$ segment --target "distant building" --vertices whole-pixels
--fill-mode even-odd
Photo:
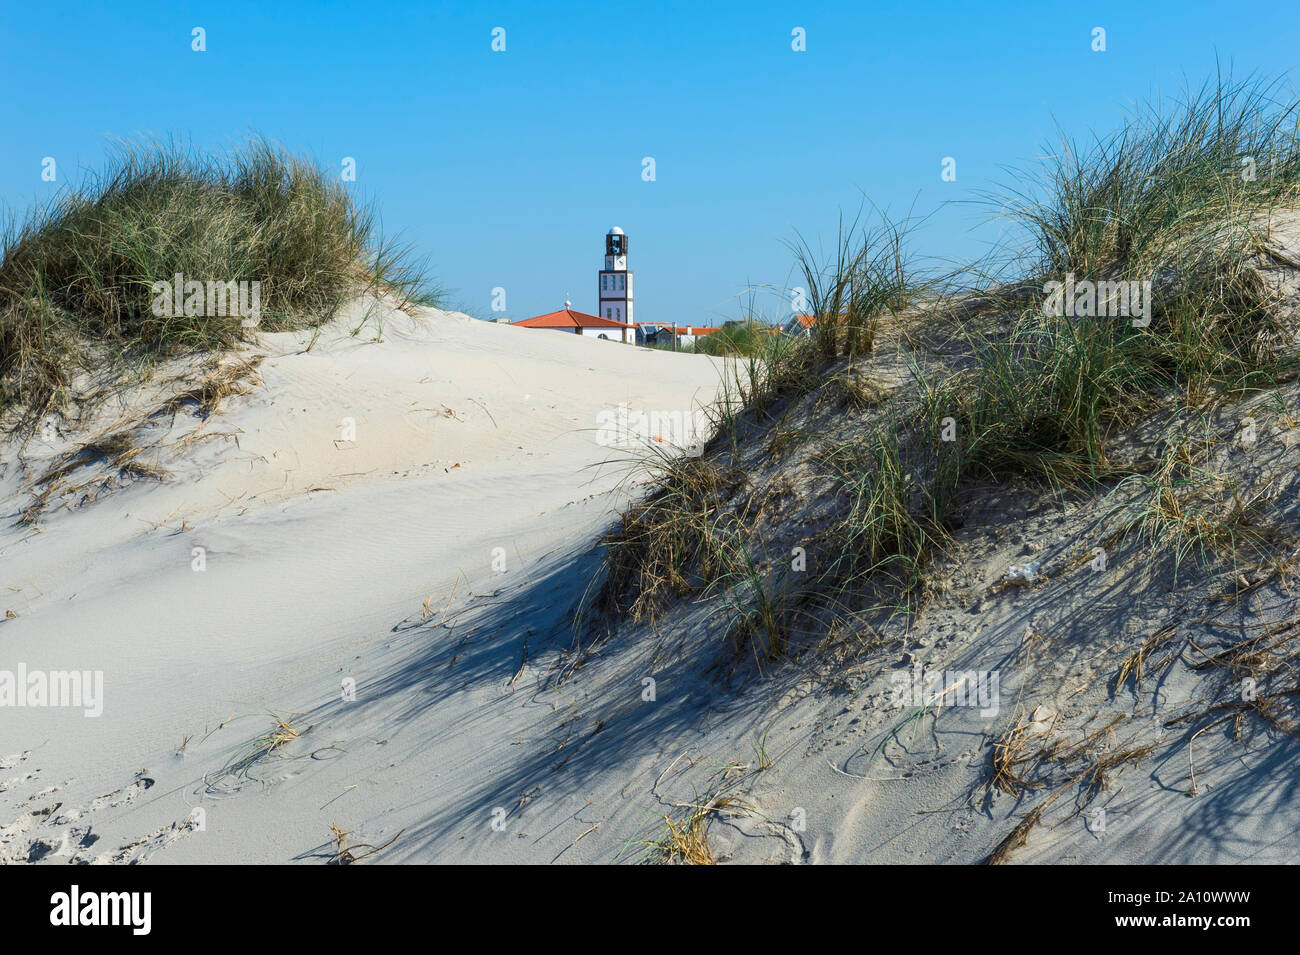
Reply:
[[[589,337],[639,344],[651,344],[668,340],[673,331],[667,330],[659,339],[660,326],[647,326],[648,335],[634,320],[633,272],[628,269],[628,237],[620,227],[614,227],[605,235],[605,252],[603,268],[598,271],[598,307],[596,316],[574,310],[570,301],[565,301],[564,309],[511,323],[521,327],[550,329],[574,333]],[[694,342],[696,334],[704,334],[713,330],[678,328],[679,342]]]
[[[692,345],[700,338],[718,331],[715,327],[677,326],[641,322],[636,325],[636,343],[644,345],[659,345],[671,342],[671,336],[676,335],[677,345]]]
[[[557,330],[595,338],[630,343],[634,342],[635,328],[630,324],[580,312],[573,309],[567,300],[564,309],[511,323],[520,327]]]
[[[806,337],[811,335],[812,331],[816,324],[816,316],[809,314],[797,314],[792,316],[785,325],[783,330],[788,334],[801,335]]]

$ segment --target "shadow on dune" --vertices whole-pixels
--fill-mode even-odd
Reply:
[[[767,694],[742,694],[696,673],[698,665],[688,653],[655,660],[662,641],[640,628],[622,629],[620,638],[590,650],[576,669],[574,621],[590,579],[600,572],[601,556],[586,545],[544,557],[525,583],[471,596],[446,612],[435,606],[429,621],[407,619],[395,626],[381,675],[357,683],[356,702],[331,701],[313,712],[312,719],[323,726],[335,718],[375,722],[401,751],[403,734],[416,733],[418,749],[447,752],[447,770],[429,784],[444,789],[435,799],[419,794],[404,808],[434,807],[384,855],[384,861],[439,861],[449,834],[488,833],[493,810],[506,810],[501,823],[512,832],[525,824],[533,840],[545,839],[547,831],[572,817],[572,811],[541,812],[594,789],[617,789],[660,758],[666,764],[706,733],[712,720],[759,708]],[[654,680],[654,700],[644,699],[647,678]]]
[[[1158,864],[1176,864],[1197,856],[1215,864],[1252,863],[1261,852],[1269,855],[1268,861],[1282,861],[1282,847],[1290,858],[1300,836],[1300,776],[1294,771],[1300,754],[1300,740],[1284,736],[1271,738],[1263,731],[1252,733],[1245,742],[1233,740],[1231,725],[1223,725],[1198,737],[1194,745],[1198,783],[1197,796],[1189,798],[1180,822],[1164,842],[1148,846],[1148,861]],[[1184,792],[1188,791],[1189,741],[1192,730],[1174,744],[1153,776],[1162,781],[1168,771],[1170,786]]]

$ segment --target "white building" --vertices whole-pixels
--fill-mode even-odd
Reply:
[[[631,344],[635,342],[635,327],[629,324],[586,314],[572,309],[570,302],[566,301],[564,309],[511,323],[520,327],[550,329],[595,338]]]
[[[606,234],[604,267],[599,271],[598,286],[598,308],[595,316],[572,309],[572,303],[566,300],[562,310],[514,322],[516,326],[557,330],[580,335],[632,344],[637,343],[637,327],[633,320],[633,273],[627,269],[628,238],[621,228],[615,227]]]

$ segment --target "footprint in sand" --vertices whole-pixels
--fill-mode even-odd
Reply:
[[[80,853],[94,845],[100,839],[88,829],[68,828],[60,832],[39,836],[29,842],[26,847],[26,855],[24,861],[28,863],[60,861],[59,857],[71,854],[71,858],[63,860],[73,864],[84,864],[84,860],[80,858]],[[15,855],[20,854],[22,850],[20,846]]]
[[[122,788],[95,798],[87,808],[64,808],[60,802],[26,811],[11,823],[0,827],[0,864],[44,863],[59,862],[74,864],[136,864],[193,830],[195,824],[189,819],[163,826],[145,836],[98,855],[90,854],[100,839],[87,825],[75,826],[71,824],[99,810],[117,808],[130,804],[155,784],[155,780],[142,774]],[[50,787],[32,798],[47,797],[60,787]]]
[[[78,820],[85,814],[84,810],[74,808],[70,808],[58,816],[54,821],[54,825],[69,825]]]
[[[31,756],[31,751],[29,750],[13,756],[0,756],[0,770],[6,770],[11,769]]]
[[[25,812],[11,823],[0,827],[0,864],[10,864],[30,861],[35,843],[46,841],[41,839],[33,840],[26,836],[47,821],[51,814],[59,808],[59,803],[52,806],[38,808]],[[36,853],[37,859],[46,853],[38,849]]]
[[[19,785],[35,778],[37,774],[34,772],[12,777],[0,783],[0,793],[8,791]]]
[[[156,852],[180,838],[193,829],[193,823],[187,820],[161,827],[147,836],[107,853],[102,854],[92,859],[84,859],[75,855],[72,861],[91,864],[138,864],[145,861]]]
[[[97,797],[90,805],[90,812],[97,811],[104,808],[116,808],[134,801],[141,794],[153,786],[155,781],[147,776],[140,776],[127,786],[119,790]]]

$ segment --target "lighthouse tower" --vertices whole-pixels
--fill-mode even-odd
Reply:
[[[629,324],[633,324],[633,273],[627,269],[628,238],[621,228],[615,227],[606,234],[604,268],[599,271],[598,316]]]

